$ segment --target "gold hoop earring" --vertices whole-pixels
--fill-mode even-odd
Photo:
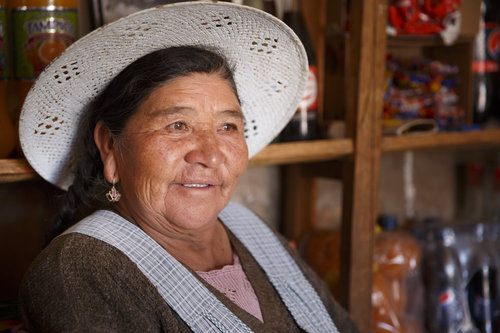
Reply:
[[[113,183],[111,189],[106,193],[106,197],[110,203],[111,202],[113,203],[119,201],[121,197],[121,195],[115,186],[115,180],[113,177]]]

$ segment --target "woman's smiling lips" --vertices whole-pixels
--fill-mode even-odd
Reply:
[[[181,184],[185,187],[196,188],[204,188],[212,185],[208,184]]]
[[[178,185],[184,188],[191,189],[202,189],[213,188],[219,184],[219,182],[211,180],[206,180],[208,179],[202,180],[200,179],[196,180],[192,180],[180,181],[173,184]]]

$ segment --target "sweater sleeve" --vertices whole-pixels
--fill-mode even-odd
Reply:
[[[160,332],[159,319],[155,317],[155,311],[148,300],[148,291],[140,290],[141,295],[137,295],[138,291],[130,288],[131,279],[141,279],[143,276],[135,265],[131,265],[123,254],[97,240],[89,240],[88,236],[71,234],[59,237],[50,244],[37,258],[29,269],[22,282],[19,299],[21,312],[26,327],[32,332]]]
[[[334,322],[339,332],[344,333],[359,333],[359,331],[355,324],[350,317],[348,313],[334,298],[327,286],[302,258],[296,250],[290,247],[289,243],[283,236],[278,234],[278,238],[290,254],[311,284],[318,294]]]

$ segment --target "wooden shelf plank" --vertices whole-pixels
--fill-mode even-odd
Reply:
[[[384,137],[382,141],[382,152],[394,152],[408,150],[422,149],[457,148],[477,147],[500,146],[500,129],[486,129],[484,130],[466,132],[458,132],[440,133],[433,135],[398,137]]]
[[[264,166],[311,162],[326,161],[350,155],[354,151],[352,140],[348,139],[323,140],[279,143],[269,145],[250,160],[249,166]],[[428,136],[398,137],[384,137],[382,141],[382,152],[388,152],[421,149],[458,148],[477,147],[500,146],[500,129],[488,129],[479,131],[443,133]],[[25,159],[0,159],[0,183],[33,179],[38,176]]]
[[[420,47],[446,46],[444,42],[440,35],[436,34],[431,35],[403,35],[394,37],[392,36],[387,38],[387,48],[398,47],[422,48]],[[474,37],[466,36],[460,36],[453,44],[463,43],[467,43],[471,41]]]
[[[276,165],[294,163],[331,160],[331,159],[348,155],[352,153],[353,149],[352,141],[348,139],[339,139],[337,140],[324,140],[297,142],[283,143],[269,145],[250,160],[250,165],[255,166]],[[31,167],[25,159],[0,159],[0,183],[19,181],[31,179],[38,177],[36,173]]]
[[[19,181],[25,180],[34,179],[38,176],[25,159],[0,159],[0,183],[14,182]]]
[[[259,166],[278,165],[295,163],[308,162],[324,161],[349,155],[353,153],[353,144],[351,139],[336,139],[334,140],[323,140],[307,141],[280,143],[272,144],[266,147],[251,159],[249,163],[250,166]]]

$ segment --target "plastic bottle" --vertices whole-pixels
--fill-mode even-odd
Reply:
[[[311,40],[300,9],[299,1],[294,0],[292,8],[285,9],[283,19],[284,22],[294,30],[302,42],[306,50],[309,62],[309,72],[306,85],[306,90],[302,98],[301,102],[297,111],[291,120],[279,135],[279,141],[291,141],[312,140],[320,138],[320,130],[318,122],[317,102],[318,92],[317,71],[315,54]]]
[[[474,43],[474,59],[472,65],[472,69],[474,76],[474,123],[483,124],[494,119],[500,121],[500,99],[499,95],[500,85],[500,69],[499,65],[500,45],[500,2],[497,0],[481,0],[480,28]]]
[[[7,28],[7,15],[6,0],[1,0],[0,3],[0,158],[4,158],[8,157],[15,147],[16,143],[16,135],[12,119],[9,114],[8,107],[7,96],[9,73],[9,47],[9,34]]]
[[[397,307],[392,298],[391,287],[389,282],[383,273],[382,273],[376,264],[373,274],[373,283],[371,299],[372,303],[372,333],[399,333],[403,331],[403,327],[397,311]]]
[[[421,252],[419,244],[409,233],[397,229],[397,217],[383,214],[378,221],[380,229],[376,231],[374,250],[374,261],[375,267],[373,285],[372,303],[375,308],[373,312],[373,331],[378,332],[420,332],[419,324],[421,320],[423,308],[421,283],[419,274],[421,259]]]
[[[17,95],[15,109],[19,111],[26,96],[34,81],[47,65],[78,38],[78,0],[10,0],[9,6],[11,11],[12,25],[14,65],[13,69],[15,91]]]
[[[328,229],[314,229],[307,233],[301,240],[299,244],[300,252],[309,265],[322,279],[336,298],[338,296],[338,292],[340,272],[340,233],[338,230]]]
[[[454,248],[455,242],[455,234],[452,228],[446,227],[437,231],[436,238],[436,242],[432,252],[426,252],[424,259],[424,282],[426,289],[426,324],[427,328],[430,333],[435,333],[478,332],[471,323],[464,291],[461,268],[457,254]]]
[[[483,333],[495,333],[500,332],[500,308],[498,290],[498,261],[495,253],[486,237],[486,232],[487,228],[484,224],[480,223],[476,225],[475,231],[476,241],[473,248],[468,266],[469,278],[466,288],[470,312],[472,320],[476,327]]]

